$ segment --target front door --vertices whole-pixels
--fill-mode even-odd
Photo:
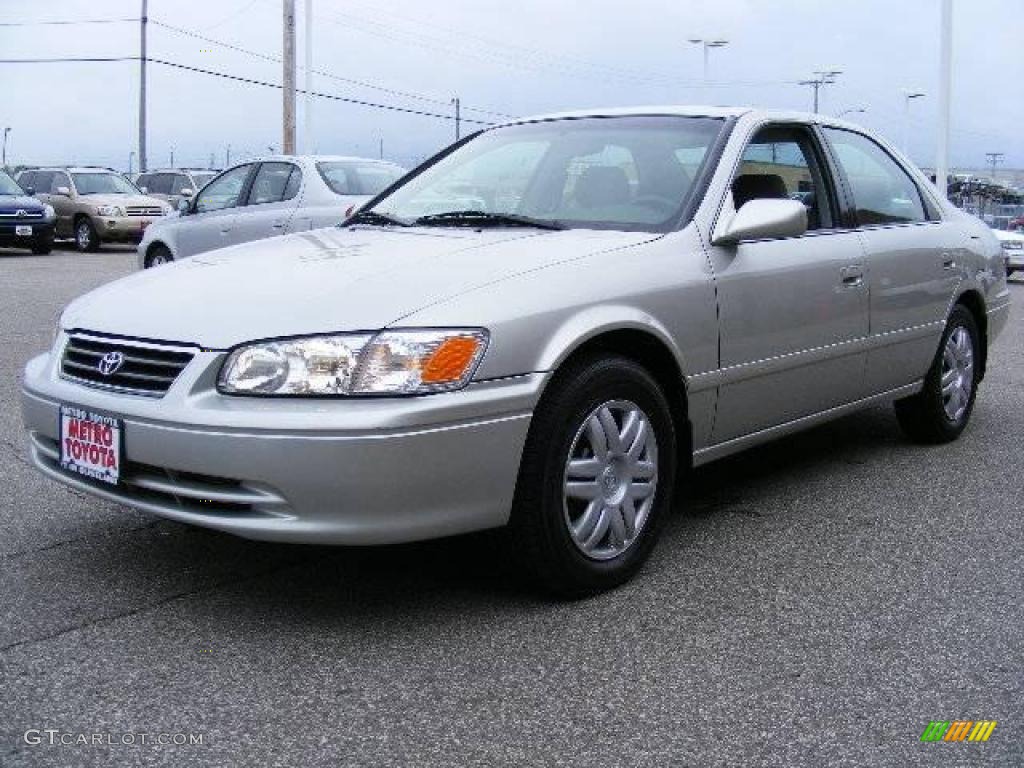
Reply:
[[[808,211],[808,231],[802,237],[742,242],[736,246],[711,248],[720,315],[720,388],[713,442],[722,443],[862,398],[865,360],[863,341],[868,333],[868,299],[862,244],[856,232],[840,228],[836,191],[814,134],[802,124],[775,124],[760,128],[747,146],[731,187],[735,209],[755,198],[786,198],[802,200]]]
[[[209,184],[196,199],[192,212],[182,222],[177,233],[177,258],[183,258],[241,242],[235,227],[239,212],[239,206],[243,201],[250,177],[257,164],[250,163],[230,169]]]
[[[286,234],[289,230],[298,201],[298,193],[301,186],[302,172],[297,166],[287,162],[263,162],[253,180],[245,207],[241,209],[235,224],[239,243]]]

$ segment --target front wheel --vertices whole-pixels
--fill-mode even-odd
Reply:
[[[172,255],[168,248],[162,244],[156,244],[150,248],[145,260],[145,267],[150,268],[173,262],[174,260]]]
[[[969,310],[958,304],[952,311],[941,339],[938,351],[920,393],[895,402],[895,411],[901,427],[907,435],[918,442],[931,443],[943,443],[955,440],[966,427],[974,406],[981,353],[980,336],[975,319]]]
[[[535,413],[521,464],[511,524],[511,538],[522,567],[543,589],[560,596],[574,598],[606,590],[625,582],[639,569],[652,551],[671,503],[676,464],[676,439],[669,404],[658,384],[644,368],[629,359],[611,356],[594,358],[573,364],[556,374]]]
[[[99,238],[91,222],[86,218],[80,218],[75,225],[75,240],[77,248],[80,252],[94,252],[98,250],[99,246]]]

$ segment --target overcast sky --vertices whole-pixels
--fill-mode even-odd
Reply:
[[[518,0],[514,3],[481,0],[314,0],[314,62],[316,91],[406,108],[447,113],[452,95],[461,96],[465,117],[490,121],[502,118],[472,108],[517,115],[583,107],[675,103],[767,106],[810,110],[811,88],[794,84],[821,69],[843,69],[835,84],[823,89],[821,111],[833,114],[858,107],[868,111],[849,117],[901,142],[904,88],[927,93],[911,105],[910,155],[921,165],[934,164],[940,0]],[[8,163],[98,163],[125,169],[137,140],[138,62],[0,65],[0,124],[11,127]],[[1005,152],[1005,167],[1024,167],[1024,57],[1021,0],[955,0],[953,164],[983,167],[987,151]],[[229,144],[233,159],[281,148],[281,91],[153,64],[149,76],[149,166],[169,164],[172,148],[178,165],[223,165]],[[386,156],[408,164],[441,148],[455,136],[451,121],[318,99],[313,111],[315,148],[321,152],[377,156],[381,138]],[[272,58],[281,53],[281,0],[149,0],[149,18]],[[139,23],[124,23],[0,27],[2,57],[138,56]],[[281,64],[150,24],[149,56],[172,62],[280,84]],[[0,0],[0,23],[139,17],[140,0]],[[686,43],[690,37],[723,37],[729,46],[711,52],[710,82],[704,84],[700,47]],[[299,64],[303,62],[303,0],[298,0]]]

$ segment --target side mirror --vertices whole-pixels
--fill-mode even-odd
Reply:
[[[144,194],[148,194],[148,187],[144,186],[140,186],[142,187],[139,187],[140,192]]]
[[[70,188],[65,186],[61,186],[56,189],[56,194],[61,196],[70,197],[71,193]]]
[[[37,193],[36,192],[35,188],[31,186],[23,188],[27,196],[33,196]]]
[[[184,198],[178,200],[177,208],[178,212],[183,215],[188,214],[190,210],[191,204],[189,200]]]
[[[807,210],[802,202],[786,199],[753,199],[742,205],[725,227],[724,231],[712,240],[713,244],[718,246],[733,245],[745,240],[772,239],[798,237],[807,231]]]
[[[190,198],[194,195],[194,191],[190,188],[183,188],[180,192],[180,196],[184,198]]]

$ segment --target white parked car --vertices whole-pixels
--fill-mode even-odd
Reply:
[[[392,163],[377,160],[334,156],[275,156],[243,163],[226,170],[207,184],[192,199],[180,201],[178,214],[152,226],[138,247],[139,267],[147,268],[228,246],[279,235],[336,225],[345,219],[354,208],[386,189],[405,174],[405,169]]]
[[[1006,263],[1006,271],[1008,278],[1015,272],[1024,272],[1024,232],[1016,231],[993,230],[1002,247]]]

